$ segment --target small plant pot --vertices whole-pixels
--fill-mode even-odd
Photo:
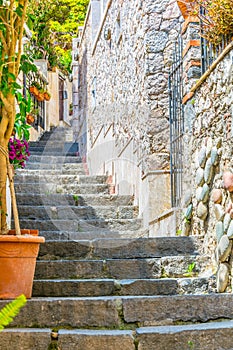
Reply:
[[[35,119],[33,115],[29,114],[28,114],[26,118],[27,122],[29,125],[33,124]]]
[[[14,230],[10,230],[9,235],[0,235],[0,299],[13,299],[22,294],[24,294],[27,298],[31,298],[33,281],[35,272],[36,260],[39,250],[39,245],[45,242],[44,237],[38,237],[38,230],[21,230],[21,236],[16,236]]]
[[[51,95],[49,93],[45,92],[44,93],[44,100],[49,101],[51,99]]]
[[[37,87],[33,86],[31,86],[30,85],[29,90],[33,95],[37,96],[39,92]]]
[[[38,95],[36,97],[39,102],[45,101],[44,100],[44,93],[40,92],[38,92]]]

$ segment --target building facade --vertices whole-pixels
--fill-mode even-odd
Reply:
[[[132,1],[112,0],[94,0],[90,2],[84,27],[80,31],[80,38],[74,41],[74,52],[75,58],[73,67],[74,91],[74,126],[82,155],[87,161],[90,174],[108,174],[114,192],[120,194],[131,194],[134,198],[134,202],[139,205],[140,216],[143,220],[145,228],[150,228],[150,234],[171,234],[171,227],[175,228],[174,221],[174,215],[171,205],[170,172],[169,100],[168,81],[169,71],[172,61],[174,42],[177,38],[182,26],[183,18],[176,1],[172,0],[136,0]]]

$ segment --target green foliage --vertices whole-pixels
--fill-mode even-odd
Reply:
[[[47,0],[46,2],[43,0],[31,0],[29,6],[29,24],[33,32],[33,39],[35,48],[34,51],[34,58],[48,58],[50,68],[58,66],[66,72],[70,71],[71,56],[72,38],[78,35],[78,26],[83,25],[89,0]]]
[[[197,263],[193,262],[189,264],[187,270],[187,272],[183,275],[186,277],[190,277],[194,276],[195,273],[194,270],[196,266],[196,264]]]
[[[192,341],[188,341],[188,345],[190,349],[191,350],[194,348],[194,343]]]
[[[25,296],[23,295],[21,295],[5,306],[0,312],[0,330],[3,330],[13,319],[19,312],[21,308],[25,305],[27,301]]]
[[[19,111],[16,115],[15,117],[14,130],[17,135],[19,139],[29,141],[29,139],[30,135],[29,130],[31,126],[27,124],[26,119],[27,114],[31,111],[31,106],[32,102],[31,99],[30,94],[27,94],[27,98],[24,97],[21,92],[17,92],[16,95],[17,102],[19,107]]]
[[[176,236],[180,236],[182,233],[182,229],[178,229],[176,232]]]
[[[202,6],[206,10],[206,14],[200,16],[203,23],[203,31],[202,36],[204,37],[215,46],[221,43],[222,39],[222,36],[228,37],[229,36],[233,36],[233,11],[232,0],[195,0],[194,2],[197,7]]]

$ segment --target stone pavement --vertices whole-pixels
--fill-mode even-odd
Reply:
[[[89,176],[86,164],[81,163],[74,145],[68,151],[69,145],[66,141],[66,129],[55,129],[53,133],[45,133],[39,143],[31,144],[32,155],[27,169],[18,172],[15,181],[22,228],[37,228],[46,239],[46,243],[41,247],[37,264],[32,297],[11,325],[1,333],[0,350],[45,350],[49,349],[74,350],[117,350],[121,348],[125,350],[207,350],[232,349],[231,335],[233,335],[233,311],[230,306],[233,300],[232,294],[216,294],[214,280],[201,276],[206,263],[199,251],[199,243],[196,237],[160,237],[148,238],[147,232],[141,229],[141,221],[138,217],[138,208],[133,205],[133,199],[129,196],[120,196],[110,193],[110,187],[105,176]],[[6,303],[1,301],[0,306]]]

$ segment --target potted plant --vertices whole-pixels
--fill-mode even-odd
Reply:
[[[40,102],[44,101],[44,90],[41,88],[40,88],[36,97],[36,99]]]
[[[44,91],[44,100],[49,101],[51,99],[51,95],[48,91]]]
[[[27,298],[31,297],[31,292],[36,260],[40,243],[44,242],[44,238],[37,235],[37,231],[26,230],[26,231],[21,230],[19,220],[13,181],[14,175],[10,161],[8,145],[14,129],[20,140],[26,139],[29,134],[28,125],[22,122],[22,119],[26,120],[26,114],[28,99],[22,95],[22,89],[16,80],[21,70],[26,74],[30,71],[35,71],[34,65],[28,60],[26,55],[21,55],[23,46],[22,44],[28,0],[15,1],[3,2],[0,21],[1,27],[1,42],[5,44],[0,46],[1,55],[0,70],[0,200],[0,299],[14,298],[23,293]],[[15,227],[15,231],[9,231],[6,218],[7,217],[6,190],[7,176],[9,179],[9,183]],[[16,112],[16,103],[18,104],[22,118]],[[19,153],[18,158],[22,157]]]
[[[38,83],[34,81],[35,82],[32,82],[29,88],[30,93],[32,93],[35,97],[38,96],[39,92],[39,87]]]

